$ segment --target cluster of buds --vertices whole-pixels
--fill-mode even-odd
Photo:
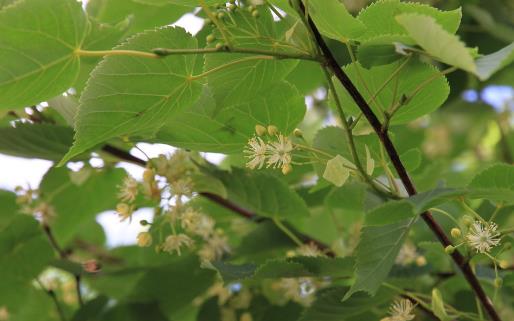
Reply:
[[[35,218],[43,224],[48,224],[52,218],[54,218],[56,214],[53,206],[48,203],[38,199],[38,191],[30,188],[30,187],[25,189],[20,186],[16,186],[15,191],[17,194],[16,202],[21,208],[21,212],[27,214],[34,216]]]
[[[246,165],[249,169],[261,169],[266,163],[266,167],[277,168],[281,168],[283,174],[286,175],[292,171],[292,153],[295,148],[293,143],[288,137],[281,134],[276,126],[270,124],[267,128],[261,125],[256,125],[255,130],[256,135],[249,139],[246,147],[243,152],[244,152],[249,160]]]

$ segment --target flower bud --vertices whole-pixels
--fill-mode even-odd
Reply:
[[[447,254],[453,254],[455,250],[455,247],[451,245],[447,245],[449,246],[445,247],[445,249],[444,249]]]
[[[253,13],[251,13],[254,18],[258,18],[260,15],[259,11],[255,10],[253,11],[251,12]]]
[[[451,236],[454,238],[460,238],[462,234],[460,229],[458,228],[452,228],[451,231]]]
[[[143,181],[147,183],[153,182],[155,173],[154,172],[152,169],[147,168],[143,173]]]
[[[146,226],[151,224],[146,220],[141,220],[140,223],[141,226]]]
[[[282,171],[283,175],[285,175],[289,174],[292,170],[292,166],[289,164],[284,164],[286,165],[282,166]]]
[[[137,236],[137,242],[138,246],[143,247],[149,247],[152,243],[152,237],[150,233],[148,232],[140,232]]]
[[[462,221],[464,225],[468,227],[472,225],[474,222],[473,218],[468,215],[464,215],[462,218]]]
[[[416,262],[415,260],[417,266],[421,267],[426,265],[427,263],[427,261],[425,257],[424,256],[420,256],[416,258]]]
[[[128,215],[126,214],[130,213],[130,206],[128,204],[124,203],[118,203],[116,207],[116,211],[121,214],[124,215]]]
[[[509,266],[509,262],[506,260],[500,260],[499,263],[500,268],[505,269],[507,269]]]
[[[295,128],[293,132],[294,136],[299,137],[303,137],[303,133],[299,128]]]
[[[219,19],[223,19],[225,17],[225,13],[223,12],[218,12],[217,17]]]
[[[213,34],[209,34],[206,38],[207,43],[210,43],[214,41],[215,40],[215,36]]]
[[[269,125],[267,128],[268,134],[272,136],[276,135],[280,132],[279,131],[277,127],[273,125]]]
[[[255,131],[257,135],[257,136],[261,136],[265,135],[267,130],[266,129],[264,126],[257,124],[255,127]]]
[[[503,279],[499,277],[496,277],[494,281],[494,285],[497,289],[498,288],[502,287],[503,283]]]
[[[219,50],[223,48],[224,46],[225,45],[221,42],[217,42],[219,43],[216,43],[215,48]]]

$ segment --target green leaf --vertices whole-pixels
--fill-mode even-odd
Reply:
[[[344,70],[368,102],[386,82],[390,80],[380,92],[374,102],[370,104],[372,109],[379,118],[383,121],[383,111],[388,110],[399,103],[402,96],[413,97],[399,107],[391,120],[391,124],[400,124],[405,123],[432,112],[442,105],[447,98],[450,90],[445,77],[440,75],[439,71],[434,67],[417,61],[411,60],[398,72],[396,76],[392,76],[399,66],[401,62],[365,69],[357,63],[353,63],[344,67]],[[361,111],[341,84],[336,83],[336,89],[343,106],[353,115],[357,116]],[[420,89],[419,85],[429,80],[431,80]]]
[[[76,97],[68,95],[69,96],[57,96],[49,100],[48,101],[49,107],[57,111],[64,119],[67,125],[73,127],[75,122],[75,117],[78,110],[78,100]],[[73,136],[72,141],[73,143]]]
[[[144,302],[159,301],[161,309],[167,313],[178,313],[180,309],[190,304],[199,295],[209,288],[215,279],[215,271],[200,268],[200,263],[198,259],[194,254],[189,256],[175,257],[172,263],[164,265],[154,268],[146,269],[144,276],[138,281],[133,290],[126,300],[133,301]]]
[[[385,35],[409,35],[395,19],[395,16],[405,13],[416,13],[432,17],[437,23],[441,25],[443,29],[452,34],[456,32],[460,24],[462,13],[460,9],[449,11],[441,11],[433,7],[419,3],[407,2],[400,2],[400,0],[384,0],[375,2],[364,9],[360,12],[357,18],[366,25],[366,32],[359,37],[359,40],[366,40],[376,36]]]
[[[275,224],[270,219],[261,223],[249,233],[243,237],[239,246],[235,251],[236,257],[249,257],[255,260],[267,261],[270,256],[283,255],[287,249],[293,249],[296,245],[289,237],[284,234],[284,232],[277,228]]]
[[[415,44],[410,38],[409,36],[403,35],[383,35],[377,36],[364,41],[359,45],[357,53],[357,59],[363,67],[368,68],[375,66],[389,64],[403,57],[398,51],[397,44],[407,44],[411,45]]]
[[[449,65],[454,66],[469,72],[475,73],[477,72],[473,57],[468,49],[459,37],[447,31],[433,18],[429,16],[417,14],[403,14],[396,16],[396,20],[406,29],[408,33],[428,54]]]
[[[151,302],[147,303],[119,303],[111,307],[95,320],[104,321],[143,321],[147,320],[158,321],[167,321],[169,320],[163,313],[156,302]]]
[[[360,240],[356,250],[356,279],[350,290],[345,295],[344,300],[348,300],[355,292],[364,291],[374,296],[382,283],[387,277],[404,242],[410,228],[416,219],[408,219],[403,221],[387,225],[373,226],[364,226],[361,232]]]
[[[339,187],[343,186],[349,177],[351,171],[346,167],[353,167],[352,163],[340,155],[336,155],[334,158],[330,159],[327,163],[322,177],[336,186]]]
[[[514,204],[514,168],[512,165],[502,164],[497,164],[488,168],[476,175],[468,186],[470,190],[470,197],[475,198],[482,198],[506,205]]]
[[[163,6],[168,4],[172,4],[193,7],[197,7],[201,4],[199,0],[133,0],[134,2],[152,5],[157,6]],[[217,5],[218,4],[223,4],[223,5],[227,2],[223,0],[204,0],[204,3],[209,6]]]
[[[514,61],[514,43],[511,44],[493,53],[481,57],[476,60],[477,75],[481,81],[486,80],[492,76],[496,72],[500,70],[510,64]]]
[[[71,128],[59,125],[45,124],[29,124],[17,123],[15,127],[0,128],[0,153],[20,157],[45,159],[55,161],[60,160],[67,151],[73,142],[73,131]]]
[[[417,214],[418,214],[432,207],[442,204],[451,200],[458,197],[466,195],[466,190],[462,189],[446,188],[438,187],[438,188],[417,194],[408,198],[407,201],[411,203],[414,207]]]
[[[347,287],[336,286],[329,288],[320,291],[315,302],[309,308],[305,309],[299,321],[337,321],[348,320],[348,318],[355,317],[380,307],[388,303],[392,298],[394,294],[391,290],[382,287],[376,296],[371,297],[363,293],[357,294],[345,301],[341,302],[341,299],[348,290]],[[373,320],[378,318],[372,316],[371,318],[357,318],[354,320]]]
[[[74,51],[80,48],[85,36],[87,28],[87,21],[79,3],[75,1],[63,0],[25,0],[6,7],[0,11],[0,70],[0,109],[23,107],[33,105],[62,93],[72,85],[77,76],[80,64],[78,55]]]
[[[63,246],[72,240],[80,230],[88,221],[93,220],[96,215],[103,211],[115,208],[118,201],[117,190],[126,174],[123,169],[113,169],[101,170],[91,169],[91,173],[85,182],[80,185],[76,185],[73,181],[71,175],[73,173],[66,168],[52,168],[44,177],[40,186],[41,200],[52,206],[55,212],[55,216],[51,222],[52,230],[58,242]],[[91,201],[93,196],[95,202]]]
[[[2,209],[0,213],[0,230],[6,227],[19,211],[19,207],[16,201],[16,195],[15,193],[0,189],[0,209]]]
[[[22,290],[30,284],[31,280],[39,274],[50,262],[54,257],[54,253],[39,224],[35,219],[26,215],[16,215],[0,232],[0,252],[2,255],[0,258],[0,272],[2,276],[0,280],[0,302],[13,304],[17,303],[13,299],[18,297],[16,292],[18,289]],[[11,294],[14,298],[10,298]]]
[[[101,22],[112,24],[114,25],[128,18],[130,22],[128,34],[132,34],[171,24],[178,20],[180,17],[191,10],[191,8],[184,6],[170,3],[162,6],[157,6],[132,0],[90,0],[87,4],[86,10],[89,15]]]
[[[214,262],[213,265],[222,277],[225,283],[251,278],[256,279],[281,278],[310,277],[328,277],[343,278],[352,277],[354,261],[351,257],[338,258],[318,257],[308,257],[300,256],[290,258],[269,260],[263,264],[259,265],[251,264],[234,265],[223,262]]]
[[[130,20],[128,19],[123,20],[115,25],[112,25],[100,22],[93,18],[89,18],[90,29],[82,45],[82,50],[87,50],[91,51],[100,50],[110,50],[124,39],[130,24]],[[81,93],[85,87],[91,72],[101,60],[101,57],[81,57],[80,63],[81,63],[79,74],[73,86],[78,95]]]
[[[76,121],[76,133],[74,145],[61,162],[61,164],[73,157],[111,138],[125,136],[151,137],[177,112],[191,105],[201,95],[201,82],[189,79],[201,70],[201,55],[189,55],[191,56],[174,57],[158,59],[127,56],[112,56],[105,58],[93,72],[86,88],[80,99],[80,105]],[[115,48],[122,50],[148,51],[156,47],[181,48],[197,49],[196,40],[180,28],[165,28],[146,32],[133,37],[126,43]]]
[[[405,200],[394,200],[385,203],[379,207],[375,208],[366,214],[365,223],[368,226],[378,226],[396,223],[396,222],[410,218],[417,214],[414,209],[412,204]]]
[[[255,134],[255,125],[259,124],[266,127],[271,124],[275,125],[284,135],[290,134],[302,120],[305,113],[305,105],[304,100],[293,86],[285,82],[279,82],[274,84],[272,88],[265,90],[258,95],[238,104],[216,108],[214,100],[208,90],[204,90],[202,97],[190,108],[181,112],[172,118],[166,124],[157,134],[155,141],[193,150],[210,152],[237,153],[241,154],[250,137]]]
[[[209,86],[211,88],[219,108],[223,106],[229,106],[243,102],[264,92],[277,82],[284,79],[297,66],[298,60],[290,59],[276,59],[268,55],[249,54],[219,53],[214,55],[207,55],[205,59],[205,70]],[[288,21],[274,22],[270,11],[259,6],[260,17],[256,19],[248,11],[240,11],[230,19],[223,20],[229,38],[233,45],[242,48],[272,51],[278,53],[305,53],[306,48],[299,48],[286,40],[286,33],[292,26]],[[215,31],[216,38],[223,39],[217,30]]]
[[[262,172],[251,172],[236,168],[233,168],[231,173],[227,172],[218,171],[212,174],[223,182],[228,193],[228,199],[233,202],[261,216],[280,219],[296,218],[308,216],[309,211],[303,199],[295,192],[282,180],[272,175]]]
[[[366,27],[361,21],[353,17],[346,9],[343,3],[337,0],[312,0],[308,2],[308,11],[316,25],[322,34],[333,39],[343,42],[348,42],[349,39],[355,39],[365,31]]]

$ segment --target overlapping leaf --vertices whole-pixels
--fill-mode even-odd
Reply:
[[[271,87],[274,83],[283,79],[292,71],[298,62],[297,60],[277,59],[265,54],[241,54],[224,53],[213,55],[207,55],[205,62],[205,71],[209,73],[207,77],[209,85],[219,106],[228,106],[236,104],[255,96],[260,92]],[[260,12],[261,16],[257,19],[248,12],[243,10],[235,12],[230,19],[223,20],[226,30],[226,35],[233,46],[248,49],[265,50],[277,53],[301,53],[308,54],[308,49],[293,45],[286,40],[286,31],[294,26],[288,21],[274,22],[269,11],[261,7]],[[226,42],[221,33],[214,32],[221,43]]]
[[[412,60],[407,63],[401,70],[397,72],[401,62],[365,69],[357,63],[353,63],[344,67],[345,71],[370,105],[372,109],[378,117],[383,119],[384,110],[391,110],[393,106],[401,105],[391,120],[391,124],[401,124],[417,118],[436,110],[447,98],[450,90],[446,79],[435,67]],[[346,109],[356,117],[360,111],[351,97],[340,84],[336,84],[337,93]],[[406,102],[402,102],[402,97],[407,98]]]
[[[0,109],[23,107],[33,105],[57,95],[69,88],[74,82],[78,74],[80,64],[79,58],[74,51],[81,46],[87,30],[87,21],[79,3],[75,1],[63,0],[25,0],[17,1],[15,5],[8,6],[0,11]]]
[[[305,103],[294,87],[285,82],[279,82],[274,84],[272,88],[262,91],[261,94],[238,104],[216,108],[214,100],[208,90],[204,91],[202,98],[190,108],[174,116],[157,134],[156,141],[194,150],[213,152],[234,153],[241,153],[249,138],[253,136],[255,131],[255,125],[259,124],[265,126],[274,125],[285,135],[289,135],[303,118],[305,111]]]
[[[76,118],[76,130],[75,143],[62,162],[67,160],[111,138],[122,136],[152,137],[169,119],[171,115],[190,106],[201,95],[201,81],[190,78],[201,71],[201,55],[194,55],[160,59],[143,57],[123,56],[108,56],[93,72],[86,89],[81,97],[79,111]],[[180,28],[165,28],[138,34],[116,49],[148,51],[156,47],[183,48],[196,49],[196,40]]]

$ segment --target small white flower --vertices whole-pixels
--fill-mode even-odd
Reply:
[[[127,176],[123,181],[122,185],[119,187],[120,191],[118,195],[121,200],[125,202],[133,202],[135,199],[138,193],[138,184],[136,180],[130,176]]]
[[[226,236],[222,233],[217,232],[212,234],[212,236],[208,239],[206,243],[198,253],[198,254],[203,261],[215,261],[221,259],[225,253],[230,253],[230,248],[228,244],[228,240]]]
[[[283,168],[290,164],[292,159],[291,154],[293,150],[293,146],[291,141],[287,137],[279,134],[276,142],[271,142],[268,148],[269,158],[267,164],[268,167],[279,168],[279,167]]]
[[[390,308],[389,312],[390,316],[382,319],[381,321],[409,321],[414,319],[416,315],[411,314],[415,306],[410,300],[406,299],[401,299],[394,302]]]
[[[185,212],[181,218],[181,225],[185,230],[189,232],[200,236],[205,239],[207,239],[214,229],[215,222],[211,217],[202,214],[191,208],[187,208]]]
[[[477,252],[483,253],[487,253],[494,247],[500,244],[500,233],[496,231],[498,226],[494,223],[484,223],[477,221],[475,221],[469,230],[466,236],[466,240],[471,247],[475,248]]]
[[[411,243],[404,243],[404,244],[401,248],[396,258],[395,263],[400,265],[405,266],[409,265],[416,261],[417,257],[419,256],[416,250],[416,247]]]
[[[163,245],[162,244],[162,249],[170,253],[176,251],[179,256],[181,255],[181,247],[185,246],[186,247],[190,247],[193,245],[194,241],[188,236],[184,234],[179,234],[175,235],[171,235],[167,237]]]
[[[313,243],[307,243],[309,244],[304,244],[299,247],[298,247],[296,251],[299,256],[303,256],[314,257],[324,256],[323,252]]]
[[[266,158],[266,152],[268,148],[267,144],[259,137],[252,137],[248,142],[247,147],[244,151],[245,154],[249,154],[246,157],[250,159],[247,163],[246,166],[251,169],[255,169],[256,168],[260,169],[264,165]]]

